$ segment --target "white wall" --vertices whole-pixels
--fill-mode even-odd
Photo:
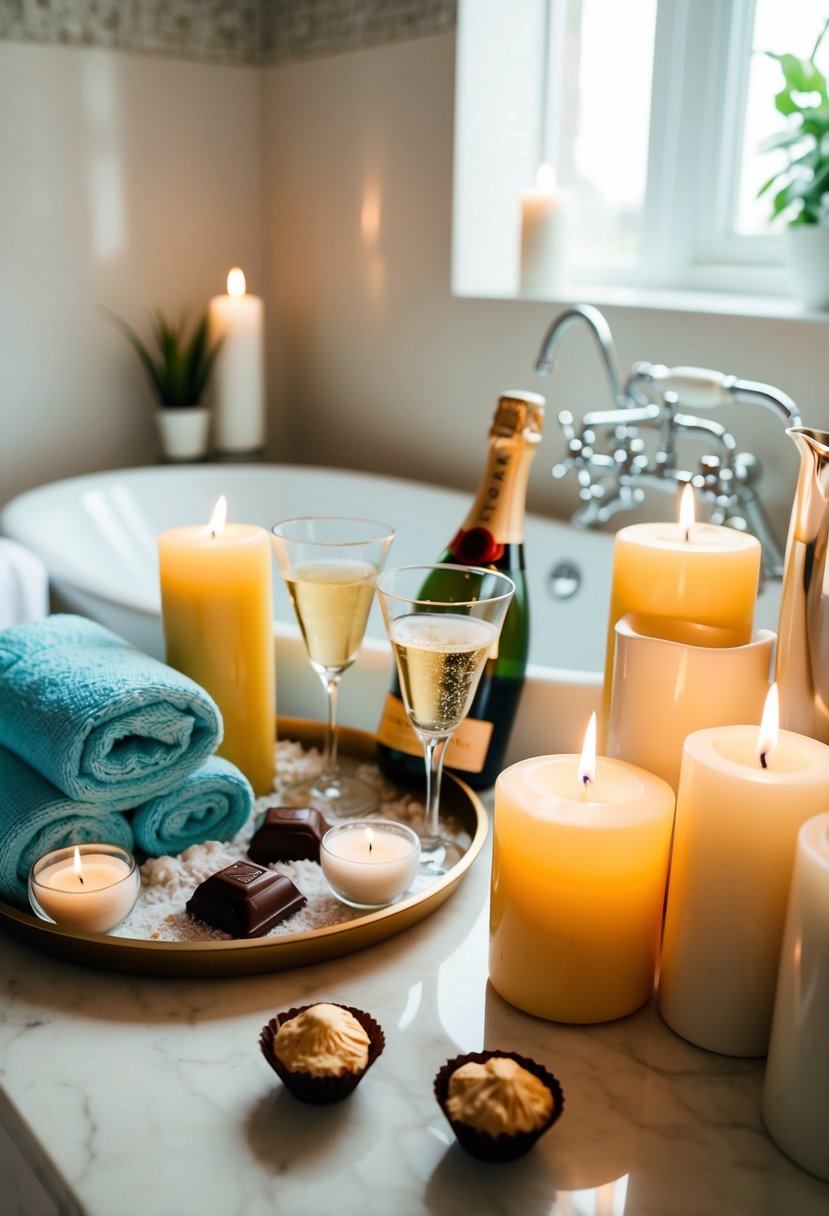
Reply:
[[[260,72],[252,67],[207,65],[114,52],[0,42],[0,502],[35,484],[79,472],[153,461],[156,455],[151,396],[133,351],[97,307],[106,304],[146,332],[147,309],[160,306],[174,315],[188,305],[194,317],[213,294],[223,290],[228,267],[238,263],[247,270],[251,291],[265,291],[261,163],[262,127]]]
[[[553,484],[548,471],[564,451],[554,419],[560,408],[584,409],[610,405],[606,385],[585,333],[568,332],[554,379],[543,381],[532,370],[542,334],[560,306],[531,302],[457,299],[450,292],[454,35],[443,35],[266,70],[266,158],[270,270],[272,384],[277,399],[292,419],[293,450],[299,459],[385,470],[472,487],[482,463],[484,436],[498,392],[508,386],[545,391],[549,406],[548,434],[537,458],[531,488],[533,506],[567,514],[576,506],[572,479]],[[829,329],[824,321],[758,319],[624,308],[606,308],[624,368],[637,360],[704,366],[775,384],[796,398],[809,425],[829,427],[829,400],[825,391]],[[764,486],[779,532],[784,533],[797,463],[794,447],[770,412],[737,406],[722,416],[742,445],[760,455],[766,467]]]
[[[550,401],[548,433],[537,460],[530,493],[534,507],[567,514],[575,504],[572,483],[553,483],[548,472],[563,450],[553,415],[566,405],[576,410],[608,404],[606,385],[584,334],[568,333],[554,380],[542,382],[532,370],[541,336],[557,308],[543,303],[457,299],[450,294],[454,34],[441,35],[266,68],[201,64],[108,51],[0,43],[0,501],[40,482],[86,470],[150,462],[156,453],[150,397],[131,349],[96,310],[105,303],[140,324],[146,306],[201,307],[222,285],[230,264],[244,265],[252,289],[266,297],[269,330],[270,456],[384,470],[471,489],[482,465],[485,434],[498,392],[505,387],[539,388]],[[777,384],[797,399],[810,425],[829,426],[826,376],[827,323],[607,308],[623,365],[638,359],[704,365]],[[767,494],[783,531],[796,467],[794,448],[770,414],[736,409],[725,419],[766,464]]]

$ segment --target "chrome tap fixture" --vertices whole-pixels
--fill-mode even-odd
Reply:
[[[536,363],[540,375],[549,375],[564,332],[574,323],[583,322],[592,332],[609,379],[614,407],[585,413],[578,425],[570,409],[557,414],[566,442],[566,456],[551,470],[556,478],[575,470],[581,502],[571,520],[576,527],[593,528],[642,503],[649,488],[693,484],[702,499],[710,504],[710,521],[753,533],[762,543],[764,577],[782,577],[784,554],[755,490],[762,469],[755,455],[739,450],[732,431],[706,413],[734,403],[763,406],[773,411],[786,428],[801,425],[800,413],[792,399],[775,387],[704,369],[637,362],[623,381],[609,325],[603,315],[591,305],[577,305],[562,312],[546,331]],[[701,443],[704,449],[696,468],[681,467],[677,455],[677,441],[689,438]]]

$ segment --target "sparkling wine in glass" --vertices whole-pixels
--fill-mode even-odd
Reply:
[[[381,522],[363,518],[332,516],[308,516],[283,520],[272,526],[272,540],[282,576],[286,584],[312,668],[320,678],[326,694],[327,719],[322,767],[317,777],[288,791],[291,802],[311,806],[335,817],[345,818],[370,812],[379,801],[376,789],[340,769],[337,752],[337,708],[339,685],[343,672],[353,663],[361,644],[374,594],[374,584],[394,536],[394,530]]]
[[[422,861],[431,873],[444,873],[461,857],[457,844],[440,830],[439,805],[443,757],[447,743],[468,712],[488,658],[496,653],[501,627],[515,587],[510,577],[488,568],[441,564],[395,568],[377,576],[376,587],[398,672],[404,705],[410,722],[423,747],[426,772],[426,823],[422,833]]]

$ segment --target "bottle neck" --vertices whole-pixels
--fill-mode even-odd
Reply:
[[[540,436],[529,436],[525,434],[517,437],[492,436],[489,441],[487,463],[476,495],[459,532],[452,542],[451,548],[454,559],[461,562],[487,564],[494,562],[503,552],[504,545],[523,543],[527,487],[532,462]]]
[[[527,488],[531,466],[537,446],[536,442],[527,443],[525,439],[494,437],[489,442],[488,460],[475,498],[463,524],[463,529],[484,528],[501,544],[523,542]]]

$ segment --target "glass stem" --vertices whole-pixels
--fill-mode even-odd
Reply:
[[[336,778],[338,771],[338,756],[337,752],[338,740],[337,721],[340,674],[321,673],[320,675],[326,695],[327,717],[322,766],[320,777],[328,780]]]
[[[443,763],[445,748],[451,736],[447,735],[439,738],[427,737],[423,740],[426,777],[426,808],[428,831],[433,838],[439,838],[439,808]]]

